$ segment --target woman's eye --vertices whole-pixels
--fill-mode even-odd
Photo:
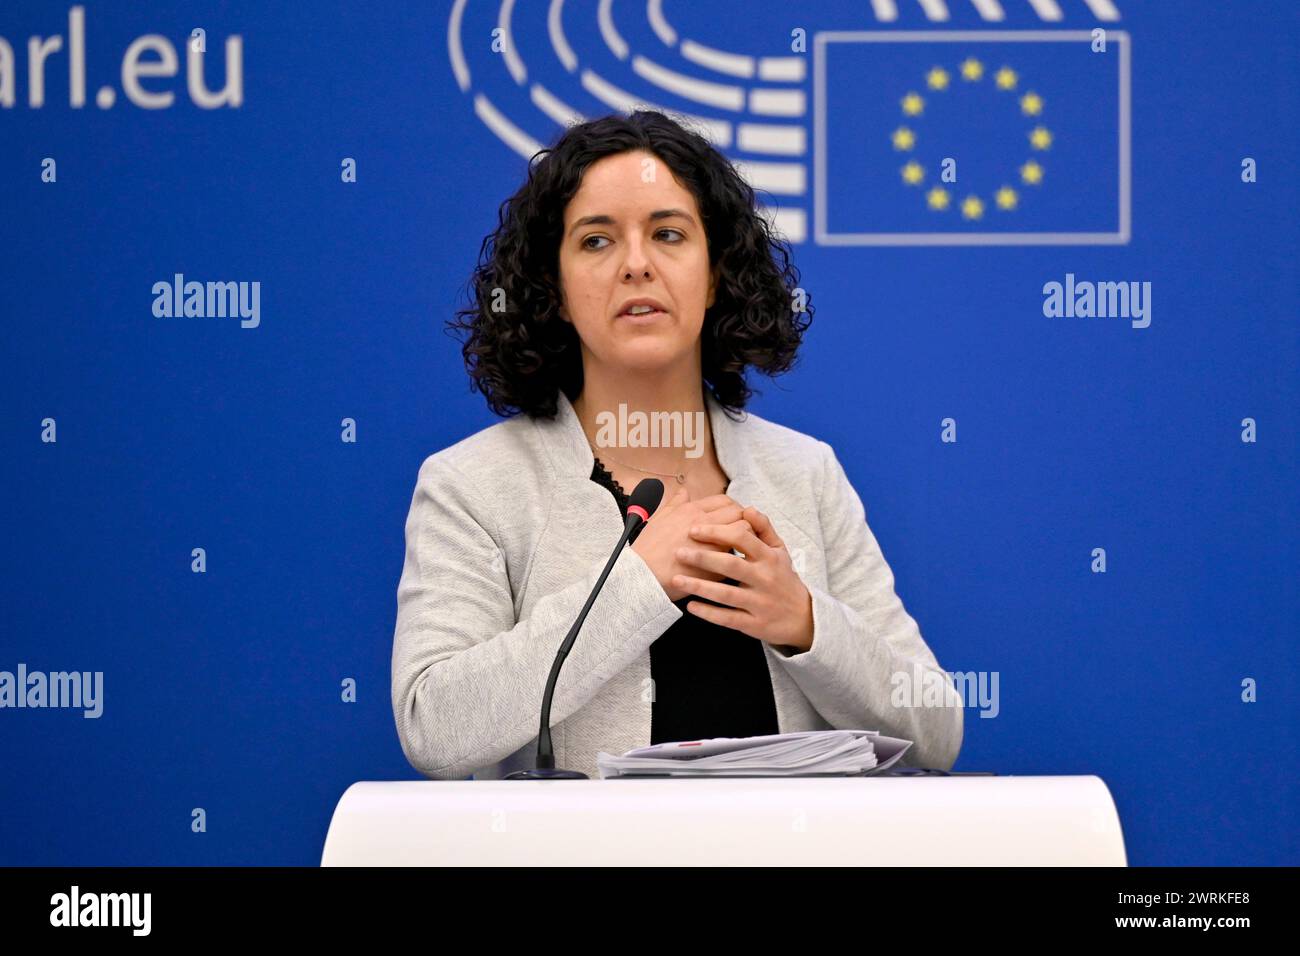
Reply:
[[[599,235],[592,235],[584,238],[581,243],[582,248],[594,251],[599,251],[612,241],[606,237]],[[685,235],[679,230],[672,228],[666,228],[655,231],[655,236],[673,244],[679,243],[685,239]]]

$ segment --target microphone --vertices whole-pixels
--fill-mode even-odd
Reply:
[[[585,773],[555,768],[550,729],[550,715],[554,689],[562,666],[590,609],[601,590],[614,564],[626,545],[634,541],[662,501],[664,490],[663,483],[654,477],[639,482],[629,499],[624,531],[579,615],[557,652],[546,685],[542,705],[535,768],[516,771],[503,778],[513,780],[564,779],[589,779]]]

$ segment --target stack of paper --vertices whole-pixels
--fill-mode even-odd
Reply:
[[[714,738],[696,741],[663,743],[631,750],[621,756],[598,752],[597,767],[601,778],[655,776],[692,776],[696,777],[865,775],[882,771],[895,764],[912,745],[911,741],[880,735],[878,731],[858,730],[829,730],[734,738]]]

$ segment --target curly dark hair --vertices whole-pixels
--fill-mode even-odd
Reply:
[[[498,228],[483,240],[477,265],[467,285],[470,304],[447,323],[449,333],[466,332],[462,352],[473,390],[481,391],[495,414],[554,418],[561,388],[571,401],[582,391],[583,375],[579,337],[574,326],[560,317],[559,253],[565,212],[589,165],[603,157],[635,150],[648,150],[669,166],[677,179],[694,195],[702,216],[711,266],[718,274],[715,302],[705,313],[700,339],[703,382],[729,415],[735,416],[751,396],[744,372],[751,365],[771,378],[790,369],[813,312],[808,295],[800,290],[801,312],[793,306],[799,279],[787,246],[757,211],[754,192],[729,161],[701,136],[660,112],[637,110],[626,116],[614,114],[567,128],[552,146],[534,155],[526,182],[498,208]]]

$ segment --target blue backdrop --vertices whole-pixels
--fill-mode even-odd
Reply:
[[[422,459],[496,420],[468,386],[456,341],[443,332],[499,203],[522,179],[527,151],[557,134],[566,112],[592,117],[635,100],[695,115],[758,186],[788,233],[817,311],[797,371],[761,387],[752,411],[830,442],[862,498],[905,603],[945,670],[999,675],[997,717],[968,708],[958,769],[1101,775],[1115,794],[1131,864],[1297,864],[1297,538],[1296,5],[1078,0],[771,2],[598,2],[186,3],[6,3],[0,16],[0,310],[5,336],[0,384],[5,513],[0,670],[103,672],[100,717],[72,708],[0,708],[0,864],[315,864],[335,801],[353,780],[412,778],[392,722],[389,667],[405,515]],[[1045,284],[1068,279],[1148,287],[1146,319],[1047,315]],[[192,281],[259,283],[256,317],[156,315],[176,274]],[[33,82],[33,47],[60,36]]]

